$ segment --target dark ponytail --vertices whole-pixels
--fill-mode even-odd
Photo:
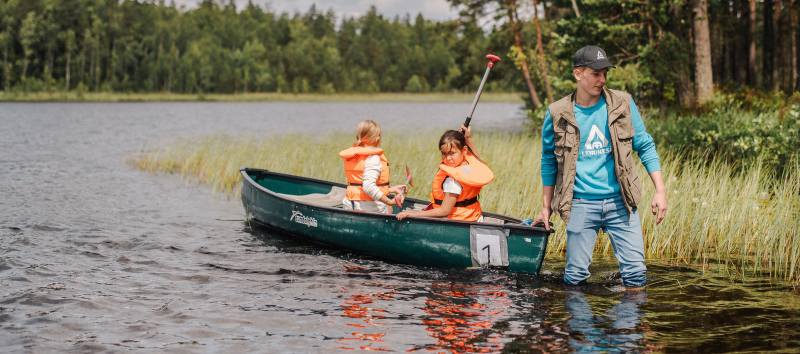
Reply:
[[[462,132],[454,130],[447,130],[441,137],[439,141],[439,147],[440,151],[444,152],[448,152],[454,147],[459,150],[461,150],[466,146],[470,154],[476,158],[480,162],[484,163],[477,155],[468,145],[466,142],[466,138]],[[444,147],[448,147],[448,151],[444,151]]]

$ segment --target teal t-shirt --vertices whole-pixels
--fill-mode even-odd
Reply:
[[[575,119],[578,123],[581,139],[580,143],[574,188],[574,198],[597,199],[613,198],[620,195],[620,187],[614,171],[614,160],[610,142],[610,133],[608,123],[608,111],[605,99],[601,96],[600,100],[594,106],[585,108],[574,104]],[[648,173],[660,170],[660,163],[652,137],[646,132],[645,127],[637,107],[631,98],[631,116],[635,134],[632,143]],[[555,147],[554,143],[553,122],[548,109],[542,131],[543,141],[542,163],[541,172],[544,186],[555,185],[558,165],[554,152]]]

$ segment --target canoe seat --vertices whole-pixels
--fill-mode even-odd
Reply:
[[[502,225],[505,224],[505,221],[500,219],[484,216],[483,223],[498,224]]]
[[[305,203],[314,204],[329,207],[342,207],[342,201],[345,197],[346,193],[346,189],[341,187],[334,186],[328,194],[317,193],[302,195],[294,195],[277,193],[279,196]]]
[[[427,206],[427,204],[416,203],[412,203],[414,204],[408,205],[402,210],[407,211],[423,211]]]

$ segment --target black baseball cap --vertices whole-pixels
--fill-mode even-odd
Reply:
[[[612,68],[616,68],[608,61],[606,53],[603,49],[597,46],[588,45],[576,51],[574,58],[574,67],[587,66],[595,70],[611,67]]]

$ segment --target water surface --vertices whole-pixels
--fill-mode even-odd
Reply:
[[[212,198],[209,187],[185,184],[178,176],[149,175],[126,166],[124,156],[147,142],[219,133],[258,135],[294,133],[321,134],[332,131],[351,131],[361,119],[373,119],[392,131],[455,128],[461,123],[470,104],[456,103],[0,103],[0,257],[0,347],[2,352],[79,352],[168,350],[172,352],[340,352],[355,350],[382,350],[396,352],[718,352],[799,351],[800,314],[797,293],[784,285],[757,278],[740,284],[701,267],[649,263],[649,287],[645,294],[624,295],[614,260],[598,261],[590,287],[567,291],[560,280],[563,262],[548,259],[543,275],[531,276],[490,269],[462,270],[415,267],[331,249],[236,220],[245,218],[240,201],[222,195]],[[472,122],[477,129],[522,129],[523,117],[518,104],[481,103]]]

